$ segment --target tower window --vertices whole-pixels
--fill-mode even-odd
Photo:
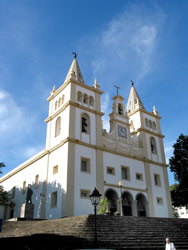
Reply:
[[[88,104],[88,98],[87,94],[84,94],[83,101],[83,103]]]
[[[153,121],[149,120],[149,128],[152,128],[152,122]]]
[[[123,108],[121,104],[118,104],[118,114],[122,115],[123,113]]]
[[[57,165],[53,167],[53,174],[57,174],[58,172],[58,165]]]
[[[153,154],[157,154],[156,143],[155,139],[152,137],[151,137],[150,141],[151,151]]]
[[[94,106],[94,99],[91,95],[89,98],[89,104],[90,106]]]
[[[22,194],[24,194],[26,190],[26,181],[23,182]]]
[[[87,114],[83,114],[81,118],[81,122],[82,132],[83,133],[89,134],[89,116]]]
[[[157,123],[153,122],[153,129],[156,130],[156,124]]]
[[[82,93],[79,91],[78,90],[77,97],[77,101],[82,102]]]
[[[160,175],[158,174],[154,174],[154,182],[156,186],[161,186],[161,184]]]
[[[80,198],[84,198],[88,199],[89,197],[90,191],[88,190],[80,190]]]
[[[148,127],[149,127],[149,123],[147,118],[145,118],[145,126]]]
[[[39,184],[39,175],[36,175],[35,178],[35,188],[38,188]]]
[[[58,105],[57,100],[55,103],[55,110],[56,110]]]
[[[59,136],[61,132],[61,117],[58,117],[56,121],[55,128],[55,137]]]
[[[80,167],[81,172],[91,173],[90,172],[90,160],[85,158],[81,158],[81,169]]]

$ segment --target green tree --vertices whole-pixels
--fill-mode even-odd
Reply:
[[[5,165],[4,162],[0,162],[0,174],[2,174],[2,168],[6,166]]]
[[[0,185],[0,203],[3,204],[10,201],[10,198],[7,191],[4,190],[3,186]],[[5,167],[5,166],[4,162],[0,162],[0,174],[2,174],[2,168]]]
[[[104,199],[100,200],[98,214],[104,214],[109,212],[110,210],[109,211],[110,206],[110,202],[107,198],[106,196]]]
[[[177,181],[177,183],[171,186],[171,191],[172,203],[175,207],[180,206],[184,206],[188,207],[188,201],[187,197],[188,191],[188,136],[182,134],[181,133],[176,142],[173,146],[174,150],[173,152],[173,156],[169,159],[170,170],[174,173],[175,181]]]

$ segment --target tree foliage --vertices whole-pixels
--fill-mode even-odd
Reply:
[[[175,179],[178,183],[175,184],[171,186],[171,190],[172,202],[174,206],[186,206],[188,207],[188,160],[188,136],[181,134],[178,138],[176,142],[173,146],[174,150],[173,155],[169,160],[170,170],[175,173],[174,174]]]
[[[5,165],[4,162],[0,162],[0,174],[2,174],[2,168],[6,166]]]
[[[0,203],[3,204],[10,201],[10,198],[7,191],[4,190],[3,186],[0,185]],[[5,167],[5,166],[4,162],[0,162],[0,174],[2,174],[2,168]]]
[[[99,209],[98,214],[102,214],[109,213],[110,209],[109,211],[110,206],[110,202],[107,198],[106,196],[104,199],[100,200],[99,207]]]

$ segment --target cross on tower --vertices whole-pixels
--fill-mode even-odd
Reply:
[[[132,85],[133,87],[134,85],[134,84],[133,80],[130,80]]]
[[[118,95],[119,95],[118,90],[119,88],[120,90],[120,88],[117,84],[113,86],[116,88],[117,94]]]
[[[76,52],[72,52],[72,53],[74,56],[74,58],[76,58],[78,54]]]

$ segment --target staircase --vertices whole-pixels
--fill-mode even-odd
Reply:
[[[165,250],[165,238],[169,237],[174,244],[177,250],[188,250],[188,219],[153,218],[133,217],[102,215],[97,215],[97,228],[98,248],[106,248],[136,250],[140,249],[145,250]],[[63,218],[54,220],[32,221],[6,221],[3,225],[2,231],[0,234],[0,240],[1,250],[5,249],[24,250],[58,250],[86,248],[94,248],[94,215],[85,215],[83,216],[79,216]]]

